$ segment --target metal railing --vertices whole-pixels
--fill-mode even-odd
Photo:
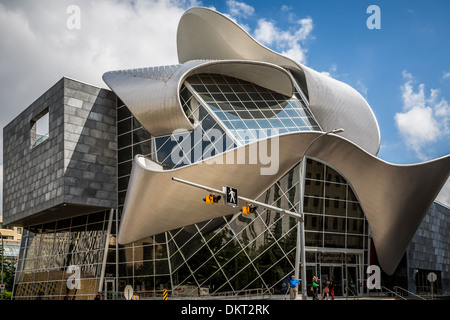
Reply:
[[[403,291],[404,292],[405,292],[409,295],[411,295],[418,298],[423,300],[427,300],[427,299],[414,293],[403,288],[399,286],[394,286],[393,288],[395,291],[397,295],[397,290],[399,289]]]
[[[206,299],[248,299],[254,297],[256,297],[264,299],[265,297],[270,298],[274,293],[274,292],[273,288],[267,289],[259,288],[255,288],[257,289],[248,289],[237,292],[233,291],[222,292],[211,294],[203,297]]]
[[[417,294],[399,286],[394,286],[393,285],[392,290],[384,286],[381,286],[380,289],[376,290],[376,295],[383,299],[383,297],[392,297],[396,299],[408,300],[415,299],[428,300],[425,296]]]
[[[444,297],[448,297],[448,294],[444,294],[446,293],[440,288],[436,288],[436,287],[431,288],[431,286],[416,286],[416,293],[421,296],[424,297],[426,297],[430,299],[439,298],[437,299]]]
[[[213,300],[220,299],[218,300],[233,299],[253,299],[251,298],[263,299],[267,298],[268,300],[274,293],[273,288],[269,289],[258,288],[254,289],[250,289],[244,290],[238,292],[234,291],[218,292],[218,293],[199,295],[201,294],[193,294],[193,290],[190,294],[178,294],[172,295],[171,290],[167,290],[169,299],[184,300],[182,299],[199,300],[205,299],[208,300]],[[138,296],[140,300],[162,300],[164,295],[164,290],[153,290],[155,291],[144,292],[140,291],[134,293]],[[121,299],[125,299],[122,294]]]
[[[398,297],[404,300],[406,300],[408,299],[404,297],[396,292],[389,289],[387,287],[381,286],[380,289],[380,297],[382,300],[383,296],[383,289],[389,294],[393,295],[394,297]]]
[[[349,298],[349,293],[348,295],[349,291],[353,296],[351,297],[355,300],[359,300],[359,299],[358,295],[353,292],[349,287],[348,285],[345,287],[346,291],[346,296],[345,294],[346,300]]]

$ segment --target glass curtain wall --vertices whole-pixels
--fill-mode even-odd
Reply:
[[[138,154],[144,155],[168,168],[177,168],[223,152],[242,144],[251,142],[269,135],[305,130],[320,130],[314,119],[299,97],[298,93],[291,97],[287,97],[245,81],[230,77],[211,74],[205,74],[189,77],[180,90],[180,98],[187,117],[197,128],[192,132],[175,132],[169,136],[152,138],[119,99],[118,103],[117,120],[118,131],[119,213],[123,208],[133,157]],[[119,270],[122,278],[119,282],[119,291],[130,283],[144,295],[153,295],[160,294],[164,288],[179,285],[176,294],[190,286],[202,287],[203,283],[202,279],[181,277],[186,270],[196,270],[195,265],[187,267],[186,260],[194,261],[203,259],[199,258],[190,259],[192,254],[182,254],[183,250],[190,247],[176,240],[181,236],[173,231],[146,239],[125,247],[119,250],[120,262]],[[212,226],[223,227],[231,217],[208,223],[209,227],[199,232],[212,232]],[[223,291],[234,291],[227,280],[219,286],[214,282],[210,287]],[[213,274],[220,279],[228,276],[223,271]],[[211,260],[206,258],[203,270],[208,267]],[[200,257],[205,250],[194,255]],[[194,239],[205,240],[198,235]],[[233,219],[231,223],[235,224],[237,220]],[[190,226],[194,230],[199,226]],[[179,253],[173,253],[179,248]]]
[[[100,212],[68,219],[60,220],[24,229],[22,237],[21,248],[16,271],[13,298],[19,300],[61,300],[68,296],[72,299],[83,300],[92,300],[98,291],[106,239],[109,211]],[[67,282],[71,276],[76,277],[79,271],[79,288],[68,289]]]
[[[200,74],[189,77],[185,83],[197,93],[199,97],[210,109],[236,140],[237,144],[241,145],[271,136],[288,132],[320,130],[314,118],[304,104],[297,92],[291,98],[273,91],[243,80],[227,76],[215,74]]]
[[[356,196],[349,182],[339,173],[331,167],[312,159],[307,159],[305,178],[305,195],[304,200],[306,253],[307,263],[307,279],[308,289],[312,284],[312,276],[316,274],[323,281],[328,278],[334,277],[336,282],[335,295],[358,295],[362,293],[366,277],[365,271],[368,265],[369,235],[369,226]]]
[[[295,219],[270,210],[257,209],[256,213],[247,215],[237,214],[211,220],[156,235],[128,245],[116,247],[115,236],[124,202],[134,155],[142,154],[169,167],[176,167],[197,161],[196,154],[192,152],[199,141],[191,140],[191,149],[181,149],[177,163],[166,152],[180,146],[197,133],[181,133],[178,140],[170,136],[153,138],[138,122],[122,102],[118,100],[117,116],[118,138],[118,171],[119,217],[113,221],[104,277],[103,289],[114,290],[112,298],[121,299],[125,286],[130,284],[141,299],[162,297],[163,290],[168,289],[171,295],[182,297],[228,295],[262,292],[279,294],[286,292],[287,279],[294,270],[297,228]],[[19,258],[14,296],[18,299],[61,299],[68,295],[81,299],[92,299],[98,289],[107,233],[108,211],[27,228],[23,236],[21,254]],[[350,185],[337,171],[323,163],[308,158],[306,166],[304,203],[307,255],[308,286],[313,274],[327,275],[340,273],[339,281],[353,281],[357,289],[364,276],[360,270],[367,256],[368,225],[357,199]],[[186,114],[193,123],[201,123],[197,132],[202,138],[202,151],[213,150],[210,155],[252,140],[242,137],[240,129],[259,133],[268,122],[275,130],[272,120],[281,123],[282,129],[309,130],[318,128],[308,110],[297,96],[287,99],[269,92],[276,103],[251,108],[237,93],[246,90],[247,97],[264,90],[237,79],[209,75],[189,78],[181,93]],[[298,165],[261,195],[257,200],[296,212],[299,207],[299,171]],[[81,290],[67,290],[67,268],[71,265],[81,266]],[[221,92],[211,92],[211,81],[216,83]],[[228,95],[232,90],[240,103]],[[244,115],[243,107],[250,108],[248,115]],[[253,114],[258,108],[262,108],[258,117]],[[219,138],[212,136],[211,132],[218,132]],[[338,292],[343,294],[343,284]],[[238,121],[246,128],[239,128]],[[261,138],[258,133],[254,138]]]
[[[205,295],[232,295],[255,292],[259,290],[276,294],[285,292],[288,277],[294,271],[297,225],[294,219],[269,210],[258,209],[255,214],[247,215],[236,214],[173,230],[124,246],[120,246],[119,279],[118,291],[122,291],[126,285],[130,284],[141,298],[160,298],[164,289],[168,289],[173,296],[190,297]],[[348,182],[332,168],[320,162],[308,159],[306,167],[305,192],[307,263],[315,269],[326,264],[327,250],[338,251],[338,263],[343,266],[353,261],[356,268],[363,262],[347,253],[348,249],[358,249],[366,258],[368,235],[368,227],[360,206]],[[259,201],[290,210],[298,210],[298,194],[299,172],[298,165],[260,196]],[[128,172],[118,178],[128,181],[130,166],[126,163],[135,155],[133,145],[140,145],[138,140],[130,146],[119,145],[132,150],[128,160],[119,164],[119,172]],[[135,137],[131,132],[142,129],[137,121],[126,110],[126,106],[121,105],[118,110],[123,109],[122,114],[129,114],[125,119],[134,125],[130,127],[130,136]],[[119,183],[119,194],[124,194],[121,198],[119,211],[123,206],[127,183]],[[127,171],[121,170],[121,166],[129,167]],[[343,294],[342,286],[337,293]],[[316,253],[319,248],[323,253]],[[341,281],[348,276],[344,275]],[[154,155],[150,152],[147,156]]]
[[[22,248],[18,263],[14,296],[19,299],[61,299],[68,295],[81,299],[92,299],[99,287],[105,243],[109,243],[103,288],[109,288],[115,292],[114,298],[120,299],[126,285],[131,285],[140,299],[160,297],[166,288],[172,296],[233,295],[256,292],[285,293],[288,276],[294,271],[297,228],[295,219],[270,210],[257,209],[256,213],[247,215],[237,214],[211,220],[156,235],[125,246],[116,246],[115,236],[124,202],[134,155],[141,154],[172,168],[179,167],[199,160],[195,147],[201,145],[202,158],[206,154],[210,156],[241,144],[262,138],[261,131],[269,134],[306,130],[321,130],[297,93],[289,98],[235,78],[213,75],[199,75],[189,78],[182,89],[181,97],[186,116],[198,127],[194,132],[156,138],[151,136],[132,115],[119,99],[117,105],[118,151],[118,218],[112,222],[111,238],[106,240],[109,211],[54,222],[29,228],[23,233]],[[341,270],[341,281],[352,279],[358,289],[363,277],[361,266],[367,258],[368,225],[357,199],[350,185],[337,171],[323,163],[308,158],[306,166],[304,203],[307,255],[308,285],[312,274],[331,274],[331,270]],[[261,195],[258,200],[285,209],[297,211],[299,207],[299,171],[298,165]],[[81,289],[67,290],[68,267],[72,265],[80,266]],[[178,159],[169,153],[178,150]],[[189,142],[191,147],[185,149],[184,144]]]

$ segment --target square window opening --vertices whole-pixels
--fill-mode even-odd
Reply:
[[[49,112],[48,107],[31,121],[30,137],[30,141],[31,149],[39,145],[45,141],[49,138]]]

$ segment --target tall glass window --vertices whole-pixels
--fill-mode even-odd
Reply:
[[[261,288],[267,292],[280,293],[286,286],[286,280],[294,269],[297,226],[295,219],[270,210],[258,209],[256,213],[244,216],[238,213],[169,231],[119,248],[119,277],[118,292],[130,283],[140,297],[160,297],[166,288],[175,296],[187,296],[235,294],[244,294]],[[186,132],[158,138],[143,136],[148,152],[144,154],[168,167],[177,167],[197,161],[195,147],[203,151],[209,147],[218,152],[223,148],[234,148],[239,143],[248,143],[252,139],[242,140],[237,127],[241,126],[242,130],[261,127],[263,123],[269,123],[271,128],[279,127],[300,130],[319,130],[308,110],[297,96],[288,98],[268,92],[277,104],[259,106],[253,101],[233,100],[221,90],[235,94],[240,91],[229,83],[227,77],[208,75],[200,75],[189,78],[181,90],[181,100],[186,114],[198,131]],[[323,163],[308,159],[306,167],[304,200],[307,249],[325,251],[320,255],[307,250],[308,263],[336,259],[341,263],[354,258],[341,252],[357,250],[367,257],[368,226],[358,201],[346,179],[332,168]],[[118,111],[119,138],[124,144],[119,143],[119,151],[128,149],[126,156],[119,161],[119,213],[123,205],[131,167],[131,161],[137,150],[135,146],[142,143],[133,132],[142,128],[125,106],[120,105]],[[298,165],[266,191],[258,200],[282,208],[295,211],[299,210],[299,170]],[[216,128],[223,140],[232,135],[231,143],[219,145],[216,139],[208,139],[207,132]],[[247,94],[268,90],[249,85],[238,79],[230,79],[241,86],[246,85]],[[181,148],[177,162],[169,155],[178,147],[190,144],[190,148]],[[206,86],[203,78],[216,82],[216,87]],[[334,259],[327,250],[341,251]],[[206,138],[202,141],[193,141],[195,134]],[[283,119],[289,119],[293,124],[289,127]],[[298,127],[299,119],[308,125]]]
[[[321,130],[312,115],[300,99],[298,94],[289,97],[268,89],[243,80],[227,76],[215,74],[200,74],[189,77],[186,81],[208,106],[233,135],[239,144],[248,143],[274,135],[298,131]]]
[[[61,300],[65,297],[80,300],[92,300],[99,287],[104,250],[107,239],[108,210],[91,214],[38,225],[24,229],[21,244],[21,253],[18,260],[15,279],[14,299],[49,300]],[[74,275],[75,268],[79,278],[80,288],[75,287],[71,289],[67,286],[68,278]]]

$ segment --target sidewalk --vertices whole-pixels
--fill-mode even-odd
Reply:
[[[343,296],[338,296],[340,297],[335,297],[334,301],[338,301],[357,300],[397,300],[393,297],[389,297],[371,296],[361,296],[357,297],[351,296],[347,297]],[[290,300],[289,295],[290,294],[284,295],[279,294],[281,295],[274,295],[268,296],[262,299],[267,300]],[[247,299],[260,299],[262,298],[258,297],[247,297]],[[303,301],[301,297],[298,297],[294,300]],[[313,298],[308,296],[307,299],[309,301],[314,301],[311,299]],[[316,300],[318,301],[322,301],[320,298]],[[329,301],[333,301],[333,299],[328,299]],[[325,298],[323,301],[327,301]]]

